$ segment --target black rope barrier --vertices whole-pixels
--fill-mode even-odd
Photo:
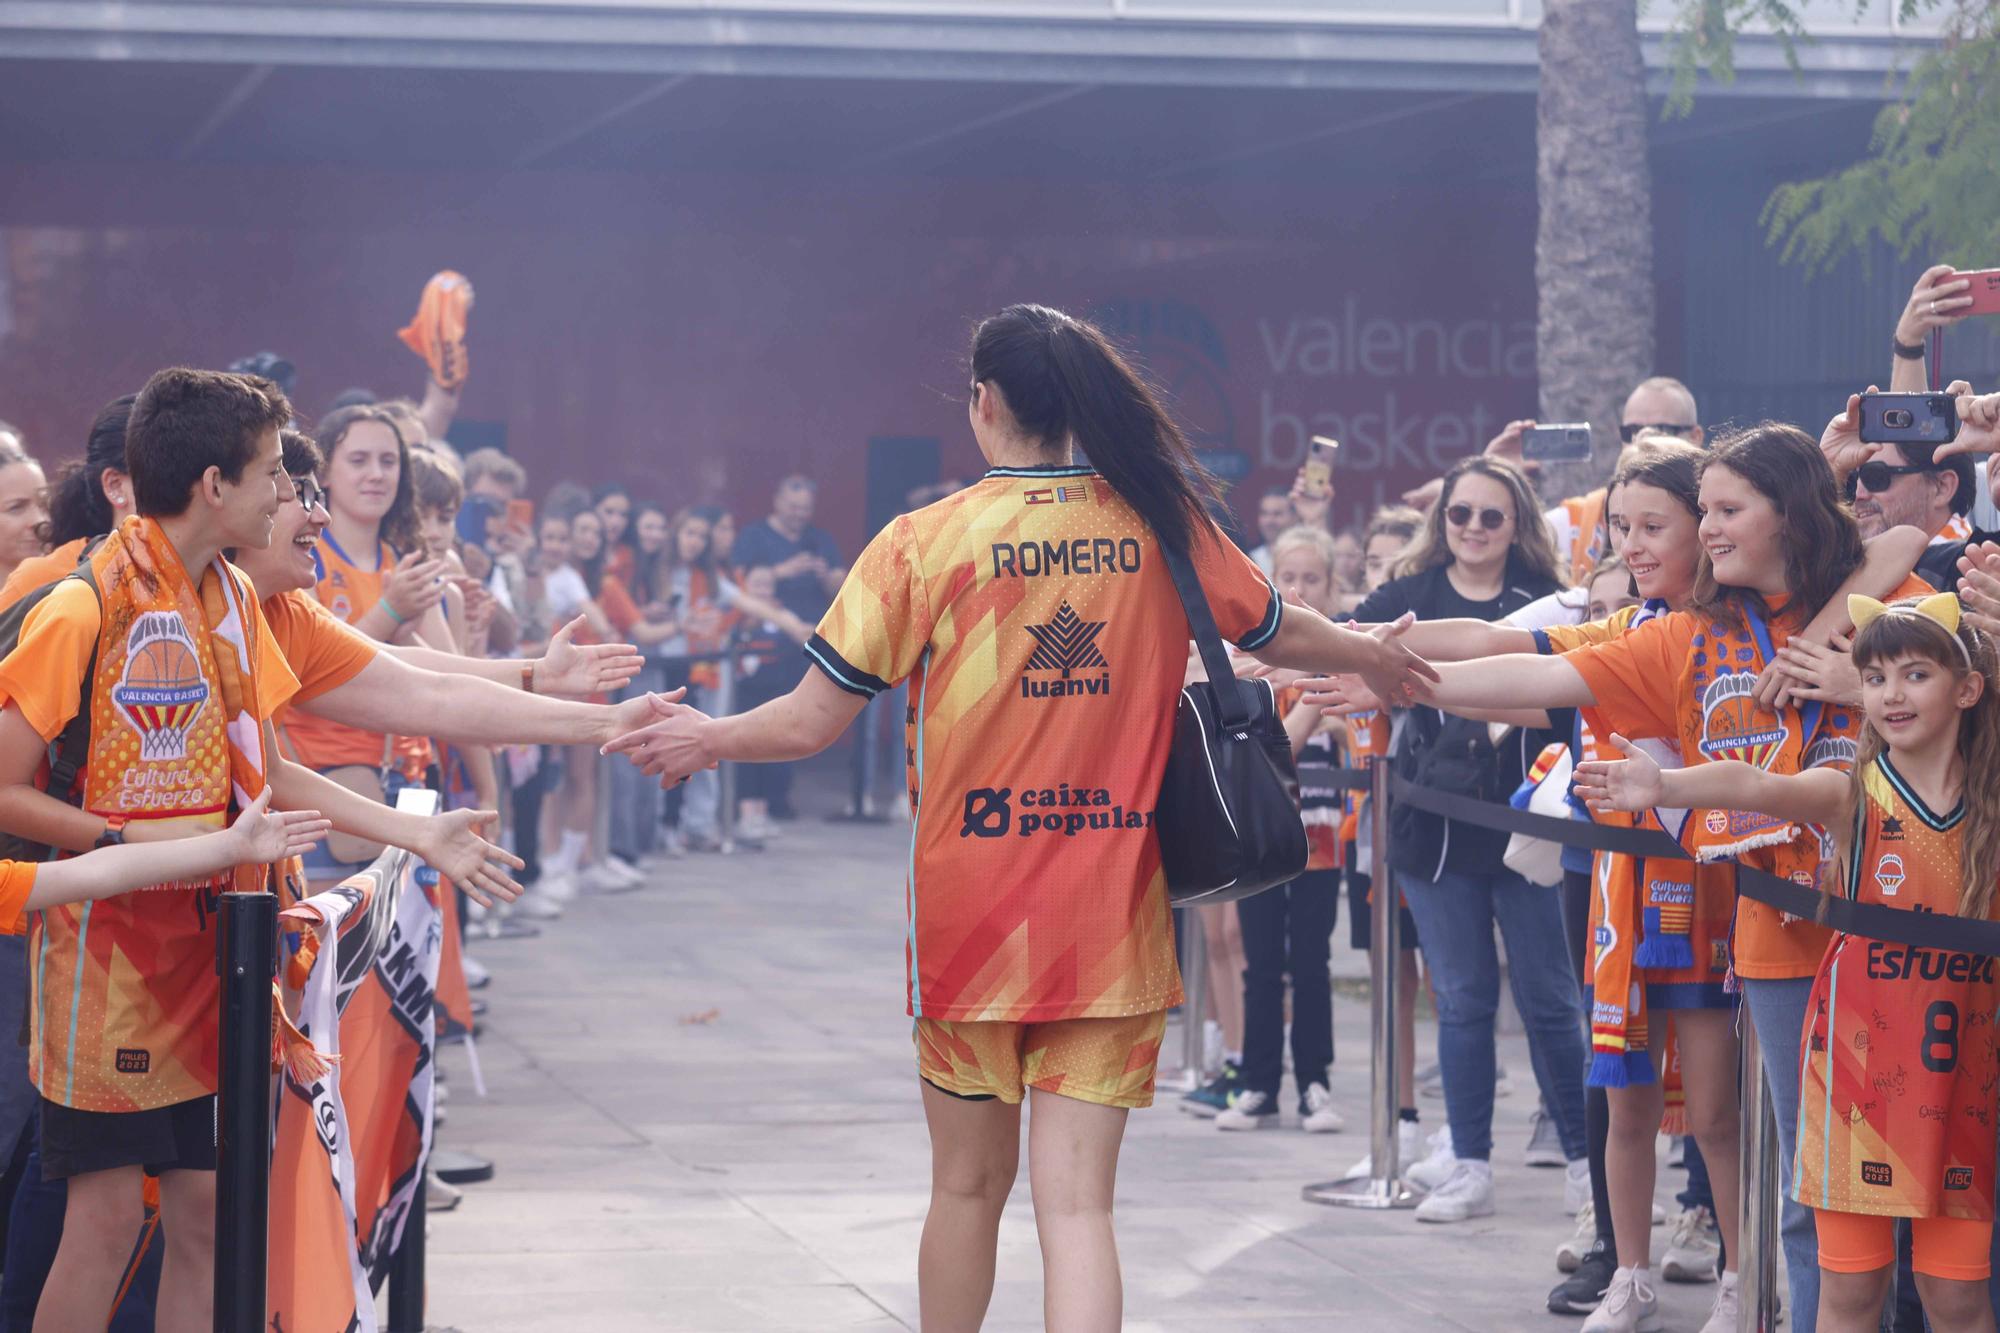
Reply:
[[[1851,901],[1734,861],[1738,895],[1841,932],[1894,944],[1948,952],[2000,957],[2000,922]],[[1656,859],[1695,860],[1677,840],[1660,830],[1619,828],[1588,821],[1528,813],[1507,806],[1418,786],[1392,773],[1389,788],[1393,800],[1453,820],[1566,845]]]

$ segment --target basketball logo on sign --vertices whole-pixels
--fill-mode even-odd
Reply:
[[[121,677],[111,692],[114,705],[139,736],[141,759],[178,761],[186,758],[188,733],[211,693],[201,670],[197,651],[178,612],[151,612],[139,616],[128,633],[126,657]]]

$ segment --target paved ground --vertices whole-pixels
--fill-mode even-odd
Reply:
[[[445,1054],[452,1089],[442,1142],[497,1158],[498,1178],[470,1189],[457,1212],[432,1218],[430,1324],[470,1333],[522,1330],[814,1330],[916,1329],[915,1251],[927,1194],[927,1151],[900,988],[902,828],[805,823],[791,825],[779,851],[677,862],[636,894],[584,899],[539,939],[475,945],[494,975],[480,1059],[490,1096],[476,1099],[462,1048]],[[1522,1039],[1502,1039],[1519,1090],[1499,1103],[1499,1215],[1453,1228],[1302,1203],[1299,1185],[1336,1174],[1365,1150],[1365,1006],[1359,981],[1342,985],[1334,1092],[1353,1126],[1344,1135],[1308,1137],[1293,1128],[1227,1136],[1163,1103],[1133,1117],[1120,1175],[1119,1222],[1130,1329],[1286,1333],[1330,1326],[1353,1330],[1577,1328],[1543,1311],[1555,1244],[1568,1233],[1558,1172],[1518,1164],[1535,1096]],[[1024,1175],[1004,1228],[990,1330],[1040,1328],[1039,1265]],[[1698,1328],[1713,1288],[1667,1288],[1668,1328]],[[1426,1126],[1441,1122],[1441,1103],[1425,1103]],[[1355,974],[1358,955],[1335,955]]]

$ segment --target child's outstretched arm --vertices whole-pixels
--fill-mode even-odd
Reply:
[[[1653,808],[1747,810],[1794,822],[1833,825],[1851,815],[1851,778],[1845,771],[1824,767],[1793,775],[1779,775],[1740,761],[1712,762],[1663,771],[1656,761],[1621,735],[1614,734],[1609,741],[1627,758],[1614,761],[1589,761],[1576,766],[1573,788],[1594,811],[1640,811]]]
[[[39,865],[25,905],[28,911],[113,896],[149,885],[204,878],[240,864],[264,864],[301,854],[326,834],[331,824],[316,811],[269,811],[271,793],[267,787],[227,829],[197,836],[143,844],[109,846]]]

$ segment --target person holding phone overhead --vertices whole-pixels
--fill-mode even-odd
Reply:
[[[1271,584],[1206,513],[1212,485],[1180,428],[1101,331],[1051,308],[1016,304],[981,322],[974,336],[968,416],[990,471],[976,484],[890,524],[866,548],[805,651],[813,668],[792,692],[745,715],[713,720],[687,707],[611,746],[670,783],[719,761],[795,760],[826,747],[877,693],[909,680],[913,846],[908,884],[907,993],[932,1153],[933,1191],[918,1259],[921,1323],[934,1333],[978,1328],[991,1295],[999,1219],[1017,1172],[1022,1101],[1030,1098],[1029,1171],[1045,1271],[1044,1322],[1072,1333],[1110,1333],[1122,1320],[1122,1287],[1110,1216],[1127,1110],[1150,1104],[1166,1009],[1182,999],[1157,836],[1152,826],[1190,634],[1161,548],[1186,552],[1223,635],[1273,665],[1345,662],[1399,698],[1429,669],[1386,633],[1367,636],[1281,602]]]

